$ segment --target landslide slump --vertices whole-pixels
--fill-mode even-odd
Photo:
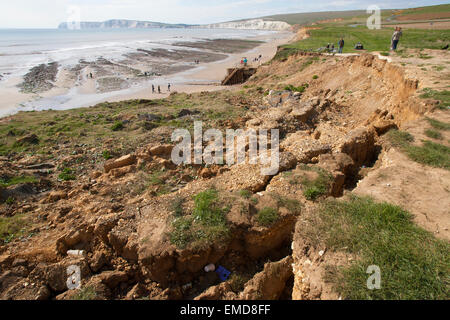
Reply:
[[[400,69],[370,55],[342,58],[304,54],[290,57],[260,68],[247,84],[244,93],[227,93],[226,103],[242,110],[241,116],[222,119],[226,112],[220,113],[183,110],[177,121],[164,122],[161,116],[144,116],[152,121],[141,130],[150,130],[154,143],[147,142],[118,156],[103,152],[104,160],[78,181],[70,182],[72,170],[65,170],[60,177],[69,179],[45,193],[41,192],[39,204],[34,207],[36,223],[40,224],[31,246],[27,248],[18,241],[1,246],[0,269],[1,298],[76,299],[136,299],[146,297],[152,299],[277,299],[321,296],[301,285],[301,280],[308,276],[298,263],[299,259],[322,254],[298,246],[293,241],[294,227],[301,228],[305,214],[312,212],[318,201],[327,197],[341,197],[346,189],[352,189],[360,178],[375,165],[382,152],[378,139],[389,130],[422,113],[427,108],[412,97],[418,84],[405,78]],[[225,128],[278,129],[280,133],[280,171],[274,176],[261,175],[261,165],[242,164],[230,166],[174,166],[170,159],[173,145],[162,143],[180,123],[188,126],[199,119],[212,120],[211,126],[220,124]],[[78,290],[66,290],[67,266],[80,265],[83,285]],[[198,104],[218,99],[223,93],[203,93],[191,96],[173,94],[170,98],[179,104],[195,98]],[[205,273],[203,268],[210,263],[227,268],[232,274],[228,281],[221,283],[215,273]],[[69,163],[91,163],[80,156],[75,160],[64,159],[58,166],[67,168]],[[7,194],[10,190],[0,186],[0,195]],[[79,256],[68,250],[85,250]],[[141,101],[148,108],[155,107],[147,101]]]

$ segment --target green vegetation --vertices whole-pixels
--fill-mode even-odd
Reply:
[[[294,92],[298,92],[303,93],[309,85],[306,83],[298,87],[296,87],[292,85],[288,85],[284,87],[284,90]]]
[[[109,151],[107,150],[106,150],[102,152],[102,157],[106,160],[108,160],[112,158],[112,157]]]
[[[322,24],[319,29],[309,30],[310,36],[309,38],[290,44],[284,46],[288,51],[283,54],[284,58],[289,55],[294,53],[298,50],[311,50],[315,51],[319,48],[325,47],[327,43],[336,43],[342,36],[345,40],[344,53],[357,52],[354,47],[357,42],[361,42],[366,50],[384,52],[389,49],[393,30],[384,28],[377,30],[370,30],[365,26],[356,26],[352,27],[341,24]],[[450,43],[450,30],[436,30],[414,29],[409,29],[403,33],[400,43],[401,48],[419,49],[423,48],[436,49],[441,49],[443,43]],[[429,57],[422,54],[421,57],[425,59]]]
[[[429,55],[421,53],[420,52],[418,57],[421,59],[432,59],[433,57]]]
[[[443,138],[442,134],[439,131],[431,129],[428,129],[424,132],[426,136],[433,139],[442,140]]]
[[[388,133],[388,137],[392,145],[394,146],[403,148],[409,145],[409,143],[414,141],[414,137],[409,133],[404,131],[396,130],[390,130]]]
[[[427,6],[423,7],[413,8],[401,10],[401,16],[416,14],[433,13],[447,13],[448,17],[450,17],[450,5],[448,4],[444,4],[442,5]]]
[[[184,198],[180,197],[176,197],[173,203],[172,204],[172,210],[173,214],[175,217],[179,217],[183,216],[183,204],[185,200]]]
[[[13,116],[7,121],[0,123],[0,156],[11,156],[24,153],[46,155],[50,159],[55,156],[55,145],[65,146],[60,150],[64,152],[69,148],[78,145],[83,145],[87,148],[97,148],[103,151],[105,140],[113,139],[114,143],[114,150],[107,150],[112,154],[125,154],[139,146],[148,144],[149,139],[161,138],[161,133],[152,135],[153,128],[169,127],[177,127],[190,128],[194,123],[189,117],[183,118],[178,118],[179,109],[194,109],[199,111],[204,120],[205,127],[211,126],[212,121],[216,127],[219,121],[230,120],[245,114],[246,109],[233,102],[237,95],[237,93],[224,90],[205,94],[197,93],[192,94],[178,93],[164,99],[146,100],[130,100],[110,103],[106,102],[98,104],[89,108],[64,110],[48,110],[37,112],[21,112]],[[16,143],[21,139],[30,134],[35,134],[38,138],[38,143]],[[126,126],[116,132],[111,129],[117,121],[123,123],[124,119],[129,119]],[[239,100],[245,105],[249,105],[248,97],[239,95]],[[170,135],[163,130],[163,138],[170,140]],[[211,119],[204,116],[211,113]]]
[[[450,168],[450,148],[444,145],[425,140],[422,146],[417,146],[410,144],[415,139],[408,133],[396,130],[392,130],[388,132],[388,137],[393,145],[399,147],[402,151],[406,153],[411,160],[430,166],[442,168],[449,170]]]
[[[449,299],[450,272],[450,246],[448,242],[436,239],[432,234],[415,225],[410,214],[399,207],[386,203],[378,203],[369,198],[352,197],[347,201],[332,200],[322,203],[316,215],[311,218],[310,225],[302,229],[303,235],[316,245],[320,243],[333,251],[343,251],[357,257],[356,261],[347,266],[340,268],[328,268],[327,280],[332,282],[339,293],[346,299]],[[372,265],[380,266],[381,274],[381,290],[369,290],[366,285],[369,276],[366,272],[367,268]]]
[[[450,148],[441,144],[436,143],[429,141],[424,141],[422,146],[419,147],[415,146],[409,146],[407,150],[408,156],[413,160],[417,162],[435,167],[443,168],[449,170],[450,168]]]
[[[304,188],[303,193],[305,197],[309,200],[314,201],[321,196],[327,194],[329,189],[332,178],[330,174],[325,170],[321,168],[317,167],[312,167],[311,170],[315,171],[318,175],[316,179],[312,180],[307,178],[303,178],[301,182]]]
[[[6,217],[0,216],[0,242],[8,243],[15,238],[19,237],[24,235],[29,224],[25,215],[15,215],[11,217]]]
[[[117,121],[112,125],[111,130],[116,131],[122,130],[124,127],[123,122],[121,121]]]
[[[18,177],[5,178],[0,178],[0,186],[4,187],[8,187],[14,185],[31,183],[35,183],[39,181],[38,180],[36,177],[32,176],[16,176]]]
[[[190,245],[197,247],[209,244],[218,240],[226,239],[229,235],[229,229],[225,215],[229,209],[221,207],[220,204],[218,191],[214,189],[209,189],[194,196],[194,207],[192,215],[177,217],[173,220],[172,225],[173,231],[169,233],[170,240],[173,244],[182,249]]]
[[[299,13],[287,14],[282,14],[269,16],[265,17],[277,21],[283,21],[289,24],[293,25],[297,24],[304,25],[324,20],[344,18],[349,18],[357,16],[363,16],[367,15],[365,10],[356,10],[354,11],[340,11],[318,12]]]
[[[253,195],[251,191],[247,190],[240,190],[239,193],[240,196],[245,199],[250,199],[252,196]]]
[[[450,91],[448,90],[439,91],[433,90],[429,88],[425,88],[424,90],[423,88],[423,94],[420,95],[421,98],[426,99],[432,99],[437,100],[440,102],[438,106],[438,108],[445,110],[449,108],[450,106]]]
[[[74,173],[74,170],[70,168],[64,168],[60,174],[58,175],[58,179],[59,179],[63,181],[67,181],[76,180],[76,177]]]
[[[276,209],[270,207],[266,207],[259,211],[257,215],[257,219],[258,223],[264,226],[269,226],[271,225],[278,220],[279,217]]]
[[[312,79],[313,78],[315,80],[319,78],[319,76],[317,75],[313,75]]]
[[[339,11],[311,12],[303,13],[281,14],[264,17],[271,20],[282,21],[292,25],[306,25],[317,22],[326,20],[343,19],[345,23],[365,23],[365,22],[369,16],[366,11],[360,10],[354,10],[352,11]],[[442,5],[438,5],[407,9],[398,10],[385,9],[380,11],[383,19],[389,18],[394,14],[397,16],[405,16],[417,14],[432,13],[440,13],[442,14],[441,18],[450,18],[450,5],[446,4]],[[383,24],[387,21],[382,20]],[[398,24],[402,22],[395,22]]]
[[[94,288],[90,286],[88,286],[79,290],[75,295],[71,297],[71,300],[92,300],[96,299],[97,295],[97,294]]]
[[[301,212],[301,208],[302,206],[299,201],[298,201],[294,199],[283,197],[278,194],[274,193],[270,195],[277,201],[277,205],[279,209],[280,208],[283,207],[287,209],[292,213],[293,213],[297,214]]]
[[[165,173],[164,171],[155,171],[150,174],[148,178],[148,182],[146,187],[144,188],[146,189],[150,186],[159,186],[158,190],[157,195],[161,195],[166,194],[170,192],[170,188],[166,182],[166,178]]]
[[[450,130],[450,123],[445,123],[434,119],[428,118],[426,118],[426,119],[432,127],[438,130],[443,130],[447,131]]]
[[[16,201],[14,197],[10,196],[5,200],[5,202],[7,205],[11,205],[15,203],[15,201]]]

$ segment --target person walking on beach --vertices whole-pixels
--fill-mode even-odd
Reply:
[[[155,93],[155,87],[152,83],[152,93]]]
[[[171,85],[169,82],[168,87],[168,92],[171,92]]]
[[[394,52],[397,48],[400,38],[402,35],[402,28],[398,27],[396,27],[392,37],[392,49]]]
[[[342,54],[343,52],[344,45],[345,43],[343,38],[341,38],[338,43],[339,48],[338,53]]]
[[[159,84],[158,87],[158,93],[161,94],[161,89]]]

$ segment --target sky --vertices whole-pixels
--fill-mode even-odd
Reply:
[[[448,3],[448,1],[430,0],[334,0],[328,1],[318,0],[184,0],[35,0],[0,0],[0,28],[56,28],[60,22],[65,22],[78,11],[81,21],[104,21],[110,19],[125,19],[174,23],[203,24],[258,17],[275,14],[322,11],[353,10],[365,10],[370,5],[377,5],[382,9],[405,8]],[[74,7],[79,9],[73,10]]]

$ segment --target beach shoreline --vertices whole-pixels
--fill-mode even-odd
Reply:
[[[172,92],[180,92],[189,93],[220,90],[226,88],[220,85],[221,80],[226,76],[227,68],[236,67],[243,57],[248,57],[249,65],[255,67],[272,59],[280,45],[287,43],[294,37],[294,33],[288,32],[275,32],[244,39],[224,40],[220,47],[220,40],[214,41],[201,39],[196,47],[196,43],[186,43],[180,42],[176,50],[161,49],[153,51],[141,50],[125,55],[124,60],[119,62],[112,62],[101,57],[94,62],[87,62],[82,60],[72,69],[60,68],[57,73],[55,81],[50,83],[39,79],[35,80],[38,85],[43,85],[45,90],[41,90],[40,86],[35,87],[28,77],[28,90],[24,90],[23,79],[18,77],[11,77],[0,82],[0,95],[2,99],[0,103],[0,117],[11,115],[21,111],[62,110],[87,107],[103,102],[114,102],[133,99],[152,99],[165,98]],[[48,66],[41,65],[33,69],[48,70]],[[151,76],[147,76],[148,67],[155,71]],[[263,57],[257,63],[252,60],[260,55]],[[192,61],[198,57],[202,61],[197,64]],[[156,93],[152,93],[152,85],[155,85]],[[170,82],[171,92],[167,89]],[[158,94],[158,85],[162,90]],[[212,42],[209,50],[208,41]]]

